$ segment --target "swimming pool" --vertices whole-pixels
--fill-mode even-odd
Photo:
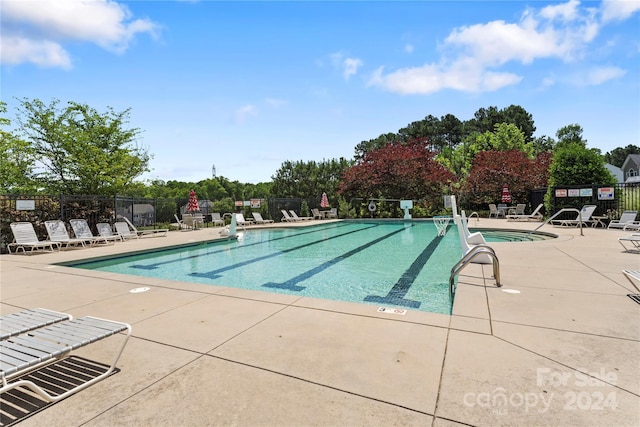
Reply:
[[[196,283],[275,292],[318,298],[362,303],[392,308],[406,308],[448,314],[451,310],[448,285],[451,268],[460,258],[461,250],[456,229],[450,226],[445,236],[439,238],[432,221],[348,221],[297,228],[247,230],[240,240],[210,242],[109,259],[66,264],[80,268]]]

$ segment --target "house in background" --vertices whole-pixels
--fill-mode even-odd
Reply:
[[[616,179],[616,183],[623,183],[624,181],[624,174],[621,168],[618,167],[610,164],[609,163],[605,163],[605,167]]]
[[[625,183],[635,183],[640,182],[640,154],[629,154],[625,160],[622,166],[622,170]]]

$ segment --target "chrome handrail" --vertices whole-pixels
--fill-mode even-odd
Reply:
[[[450,290],[450,301],[452,305],[455,292],[455,285],[454,280],[456,275],[457,275],[474,259],[479,255],[486,254],[492,258],[493,274],[496,281],[496,286],[501,288],[500,277],[499,261],[494,249],[488,245],[484,244],[479,244],[473,246],[452,268],[449,282]]]
[[[580,235],[583,236],[583,226],[582,215],[581,211],[576,208],[563,208],[557,212],[548,219],[541,224],[536,228],[530,231],[528,234],[530,234],[536,231],[542,227],[543,226],[547,224],[555,218],[560,214],[564,212],[568,212],[572,211],[578,213],[578,218],[580,230]]]

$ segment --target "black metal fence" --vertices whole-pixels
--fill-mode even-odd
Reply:
[[[0,252],[7,253],[7,244],[14,240],[10,227],[11,222],[31,222],[34,226],[36,233],[41,240],[47,239],[47,233],[44,225],[44,221],[61,219],[67,224],[69,219],[79,218],[86,219],[95,235],[97,232],[95,224],[102,222],[112,224],[118,219],[125,217],[131,221],[136,227],[157,227],[157,223],[164,224],[174,222],[173,215],[179,213],[181,199],[147,199],[122,196],[64,195],[1,195],[0,200]]]
[[[33,223],[39,239],[47,239],[47,234],[43,223],[48,220],[60,219],[67,223],[70,218],[85,218],[96,235],[95,223],[104,222],[112,224],[119,218],[126,217],[137,227],[163,227],[175,221],[174,215],[180,217],[186,208],[189,198],[163,199],[153,199],[122,196],[64,195],[0,195],[0,252],[6,253],[7,244],[14,240],[10,228],[10,222],[24,221]],[[619,218],[624,210],[634,210],[640,212],[640,184],[621,184],[611,186],[599,185],[570,186],[553,188],[549,193],[547,188],[536,189],[530,192],[528,212],[534,209],[539,203],[548,202],[546,206],[551,206],[551,213],[545,213],[546,217],[562,208],[571,207],[579,209],[584,205],[593,204],[597,206],[594,215],[607,217],[611,219]],[[236,207],[236,211],[243,211],[246,216],[256,209],[266,214],[273,220],[280,221],[283,216],[281,210],[293,210],[302,216],[309,216],[311,209],[319,207],[320,199],[280,198],[269,198],[266,205],[262,204],[260,208]],[[401,217],[403,213],[397,200],[386,200],[376,199],[376,209],[375,214],[368,209],[370,201],[363,199],[354,199],[351,204],[340,210],[340,217]],[[482,215],[489,210],[487,206],[475,206],[468,201],[472,198],[464,194],[456,194],[459,208],[471,212],[476,211]],[[211,213],[215,212],[212,201],[200,201],[200,210],[208,221]],[[419,209],[413,209],[414,217],[421,217]],[[431,204],[437,207],[443,200]],[[428,216],[434,212],[422,212]],[[568,213],[567,218],[576,214]]]

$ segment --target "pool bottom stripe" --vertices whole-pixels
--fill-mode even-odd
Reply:
[[[364,301],[416,308],[420,308],[421,302],[407,299],[404,298],[411,287],[442,239],[442,236],[436,236],[429,244],[418,256],[407,270],[403,274],[398,281],[392,288],[387,295],[383,297],[374,295],[369,295],[364,298]]]
[[[353,249],[347,252],[321,264],[320,265],[297,276],[283,283],[274,283],[272,282],[261,285],[265,287],[283,289],[299,292],[307,288],[296,284],[301,282],[341,261],[354,255],[394,235],[404,231],[406,229],[404,228],[394,231]]]
[[[254,258],[241,262],[223,267],[209,272],[203,273],[194,272],[189,274],[190,276],[197,277],[205,277],[211,279],[217,279],[221,277],[221,273],[261,261],[265,260],[287,253],[299,250],[334,239],[340,238],[354,233],[358,233],[378,226],[378,224],[359,229],[349,231],[336,235],[323,238],[315,241],[291,248],[283,250],[266,255]]]

